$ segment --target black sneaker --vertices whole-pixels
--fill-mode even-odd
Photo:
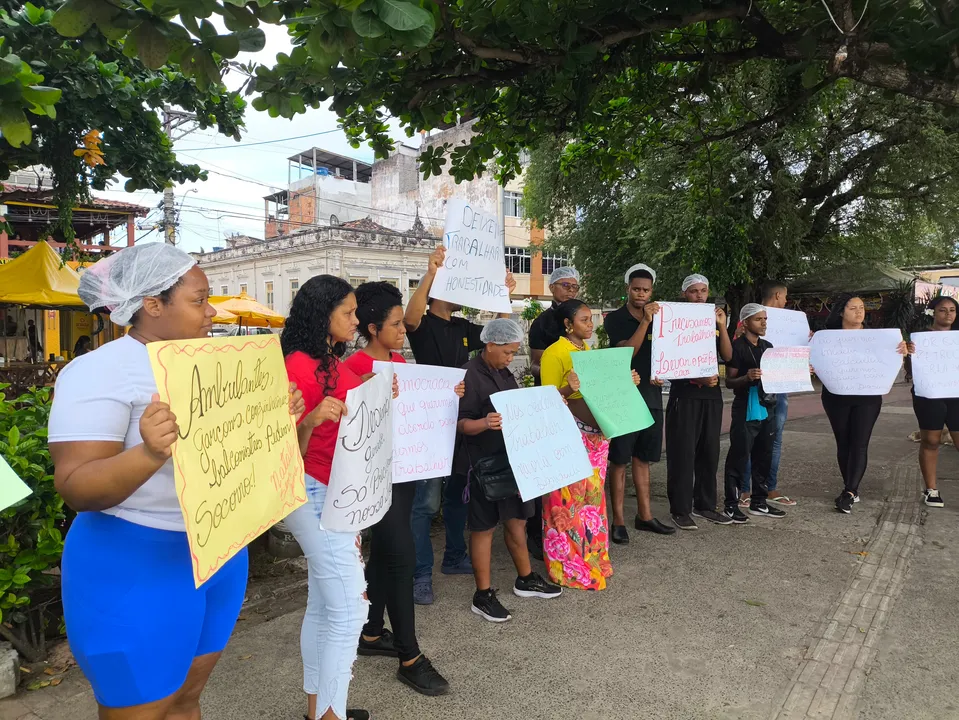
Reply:
[[[932,489],[934,490],[925,490],[923,494],[924,496],[924,502],[927,506],[943,508],[944,507],[944,503],[938,490]]]
[[[698,527],[689,515],[671,515],[671,518],[674,524],[681,530],[698,530]]]
[[[742,512],[738,506],[725,509],[723,514],[735,524],[744,524],[748,522],[747,516]]]
[[[394,637],[390,630],[384,629],[380,637],[373,641],[367,641],[361,635],[358,646],[358,655],[365,656],[375,656],[398,657],[398,653],[394,645]]]
[[[843,492],[840,496],[836,498],[835,503],[836,508],[839,512],[850,515],[855,496],[849,492]]]
[[[514,586],[513,591],[516,596],[527,598],[534,598],[551,599],[557,597],[562,594],[562,587],[552,584],[533,571],[530,575],[525,578],[517,577]]]
[[[778,508],[770,506],[764,503],[762,504],[750,505],[749,509],[749,513],[753,515],[778,518],[783,517],[787,514],[784,511]]]
[[[722,514],[710,509],[704,510],[695,510],[694,508],[692,515],[696,517],[700,517],[716,524],[727,525],[734,523],[731,519]]]
[[[406,666],[401,663],[397,671],[397,678],[420,694],[431,696],[445,695],[449,692],[449,683],[435,669],[429,659],[425,655],[421,655],[412,665]]]
[[[499,602],[495,590],[491,589],[484,591],[477,590],[474,594],[471,608],[472,612],[491,622],[500,623],[506,622],[512,619],[510,612]]]

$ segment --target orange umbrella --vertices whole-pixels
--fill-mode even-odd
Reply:
[[[245,293],[234,296],[210,296],[209,301],[219,312],[224,310],[234,315],[241,326],[256,327],[283,328],[285,323],[285,317],[257,301]]]
[[[237,316],[230,312],[219,307],[215,307],[217,313],[213,320],[214,324],[235,324],[240,320]]]

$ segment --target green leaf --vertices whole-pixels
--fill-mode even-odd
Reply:
[[[408,32],[393,31],[393,35],[401,44],[418,48],[426,47],[433,39],[435,29],[431,16],[429,24]]]
[[[748,605],[756,607],[763,607],[767,604],[760,601],[747,599],[743,601]]]
[[[265,32],[259,28],[251,28],[234,34],[237,38],[239,42],[239,50],[243,52],[255,53],[264,49],[266,42]]]
[[[7,436],[8,443],[11,450],[15,449],[19,443],[21,435],[18,426],[14,426],[9,429]]]
[[[365,10],[355,12],[352,17],[352,24],[355,31],[359,36],[369,38],[381,37],[387,31],[387,26],[371,11]]]
[[[164,65],[169,55],[170,47],[168,38],[164,35],[150,22],[142,22],[133,32],[132,37],[137,46],[138,56],[147,67],[153,69],[158,69]]]
[[[382,21],[395,30],[406,31],[414,30],[432,22],[432,15],[424,9],[403,0],[375,0],[377,13]]]
[[[213,43],[213,50],[225,58],[232,59],[236,57],[239,52],[240,43],[235,33],[230,35],[221,35],[216,38]]]
[[[44,10],[35,6],[30,2],[26,2],[23,7],[24,14],[32,25],[37,25],[43,17]]]
[[[93,25],[93,17],[89,10],[87,0],[67,0],[69,1],[58,9],[51,20],[51,24],[60,35],[67,37],[78,37],[86,32]]]
[[[822,74],[817,64],[810,64],[804,71],[802,77],[802,84],[804,88],[808,89],[813,87],[821,80]]]
[[[38,105],[45,106],[52,105],[59,101],[62,91],[57,88],[42,86],[31,86],[23,89],[22,94],[23,98]]]
[[[18,108],[10,107],[0,107],[0,132],[7,143],[14,147],[19,147],[22,145],[31,143],[32,138],[32,131],[31,126],[22,110]]]

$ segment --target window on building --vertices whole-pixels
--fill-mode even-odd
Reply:
[[[298,292],[299,288],[299,283],[298,279],[290,279],[290,300],[292,304],[292,302]]]
[[[229,294],[228,287],[227,285],[221,285],[220,290],[220,294],[225,296]]]
[[[542,259],[542,272],[544,276],[548,276],[557,268],[567,266],[570,264],[568,256],[564,255],[551,255],[543,254]]]
[[[363,283],[367,282],[368,278],[366,277],[360,277],[350,276],[349,281],[352,287],[355,288],[359,287]]]
[[[505,259],[507,267],[513,274],[530,274],[531,270],[531,258],[529,248],[505,246]]]
[[[393,286],[398,288],[398,279],[392,278],[383,278],[381,281],[389,284]]]
[[[248,287],[247,283],[242,283],[239,285],[240,293],[247,293],[248,291]]]
[[[507,217],[516,217],[518,218],[523,216],[522,209],[522,193],[507,191],[504,194],[504,215]]]
[[[266,281],[265,284],[265,292],[266,306],[273,310],[274,304],[274,283],[271,281]]]
[[[338,215],[332,214],[330,217],[330,225],[332,226],[336,226],[340,225],[340,222],[337,216]]]
[[[419,279],[408,279],[408,286],[409,290],[414,291],[419,287],[420,281]]]

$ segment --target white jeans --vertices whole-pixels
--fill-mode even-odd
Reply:
[[[360,635],[367,618],[369,602],[363,597],[366,587],[357,534],[326,531],[319,525],[328,486],[306,475],[307,503],[290,514],[285,520],[286,526],[295,536],[308,561],[308,601],[301,632],[301,649],[304,667],[304,689],[307,694],[317,696],[317,718],[321,717],[330,707],[340,719],[346,718],[346,702]]]

